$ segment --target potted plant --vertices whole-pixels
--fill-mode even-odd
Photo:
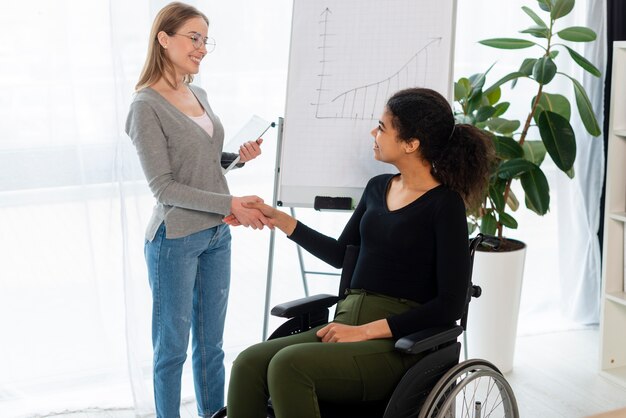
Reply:
[[[568,99],[557,92],[548,92],[546,87],[557,77],[565,77],[571,81],[579,115],[587,131],[594,136],[600,135],[600,129],[585,89],[575,78],[559,70],[556,61],[563,59],[572,60],[586,71],[600,77],[600,72],[591,62],[562,42],[590,42],[596,39],[595,31],[579,26],[559,28],[557,21],[572,12],[575,0],[538,0],[539,14],[526,6],[521,8],[535,24],[520,32],[532,39],[497,38],[480,41],[483,45],[500,49],[516,49],[533,48],[538,54],[523,59],[518,70],[503,77],[492,85],[485,88],[486,72],[459,79],[454,86],[457,122],[472,124],[487,131],[493,140],[497,157],[490,180],[488,192],[479,210],[468,214],[468,225],[471,233],[478,228],[484,234],[497,235],[496,246],[498,254],[477,254],[473,278],[486,287],[485,300],[491,296],[492,301],[482,301],[472,306],[471,324],[480,324],[480,330],[493,329],[492,335],[476,332],[468,324],[468,336],[476,341],[468,344],[471,351],[476,347],[480,357],[491,357],[484,350],[492,351],[495,363],[505,372],[511,369],[512,365],[525,252],[525,245],[518,241],[504,239],[503,228],[515,229],[519,226],[511,212],[517,211],[522,197],[527,208],[539,215],[544,215],[549,210],[550,194],[547,178],[540,167],[547,153],[558,168],[573,179],[576,153],[576,135],[570,123],[572,108]],[[536,92],[523,121],[503,117],[511,102],[502,100],[501,86],[511,81],[513,88],[519,80],[529,84]],[[516,196],[511,187],[514,181],[520,181],[524,196]],[[481,313],[481,305],[499,309]],[[483,324],[490,321],[491,326]]]

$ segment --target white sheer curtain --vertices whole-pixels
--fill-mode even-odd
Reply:
[[[152,414],[150,318],[150,295],[143,257],[143,232],[153,203],[130,143],[123,130],[127,109],[144,59],[151,22],[156,12],[169,1],[75,0],[17,2],[0,0],[0,22],[4,33],[0,48],[0,111],[2,118],[0,153],[0,417],[19,417],[93,408],[134,408],[137,416]],[[282,114],[291,13],[291,1],[235,1],[191,1],[211,18],[211,35],[218,40],[218,49],[206,58],[197,83],[207,89],[214,109],[222,119],[229,137],[254,113],[271,120]],[[233,248],[235,254],[247,254],[246,263],[233,259],[233,303],[242,306],[242,296],[259,301],[248,304],[256,312],[262,311],[267,235],[244,230],[235,230]],[[263,157],[231,177],[231,191],[236,194],[255,193],[271,200],[274,134],[269,132]],[[240,314],[230,315],[225,345],[229,354],[260,339],[262,320],[259,315],[234,325]],[[193,396],[189,369],[185,371],[183,390],[186,399]]]
[[[20,417],[91,408],[133,408],[138,416],[152,414],[150,319],[150,296],[143,257],[143,233],[153,202],[123,128],[134,85],[144,60],[150,24],[155,14],[167,0],[97,0],[86,2],[71,0],[19,2],[0,0],[0,24],[3,29],[0,57],[0,247],[0,417]],[[569,317],[586,323],[595,321],[599,267],[595,230],[597,222],[597,194],[601,180],[601,140],[585,139],[581,129],[576,129],[579,140],[589,144],[589,152],[580,144],[574,181],[563,180],[555,169],[548,172],[553,195],[552,211],[544,218],[522,213],[520,231],[509,234],[529,243],[520,329],[533,332],[541,322],[553,329],[570,325],[562,300],[580,309]],[[283,114],[292,0],[198,0],[192,2],[211,18],[210,33],[217,41],[217,50],[206,58],[196,82],[207,90],[213,107],[225,126],[228,138],[255,112],[270,121]],[[239,350],[261,339],[267,255],[268,233],[237,228],[233,230],[233,274],[225,344],[228,364]],[[477,39],[514,35],[525,15],[520,11],[523,1],[459,0],[456,64],[457,76],[483,71],[495,61],[496,51],[476,44]],[[233,195],[256,194],[271,200],[276,132],[267,134],[262,158],[228,175]],[[294,245],[279,236],[276,247],[273,301],[303,295]],[[572,190],[577,211],[573,221],[581,232],[565,246],[560,233],[568,203],[561,190]],[[302,213],[306,221],[330,234],[337,234],[346,218],[330,221],[330,215]],[[490,80],[517,68],[519,60],[507,52],[500,52]],[[311,292],[334,287],[332,279],[316,278],[311,284]],[[557,263],[562,250],[568,262],[581,262],[574,274]],[[189,369],[184,370],[183,396],[193,397]],[[577,11],[593,10],[591,0],[578,1]],[[602,95],[586,85],[595,104]],[[576,15],[571,22],[585,25],[586,17]],[[602,69],[602,55],[592,59]]]
[[[539,217],[525,208],[522,201],[520,209],[515,215],[520,225],[518,230],[506,230],[507,236],[525,241],[528,246],[525,268],[518,332],[524,334],[580,327],[598,322],[599,309],[600,260],[598,239],[596,235],[599,221],[599,198],[603,181],[602,139],[589,137],[579,120],[571,83],[566,79],[557,77],[544,91],[565,94],[573,106],[571,123],[576,132],[578,149],[575,167],[576,176],[572,181],[557,169],[547,157],[542,167],[548,178],[551,192],[551,210],[545,216]],[[540,12],[536,2],[519,0],[503,2],[495,0],[458,0],[457,39],[455,63],[455,78],[485,71],[490,65],[495,64],[488,76],[488,85],[506,74],[517,70],[523,58],[532,56],[529,49],[515,50],[498,50],[476,44],[477,40],[500,37],[527,37],[517,32],[535,24],[520,8],[527,5],[544,17],[545,12]],[[594,44],[575,44],[573,48],[585,56],[603,71],[605,67],[605,4],[589,0],[577,0],[573,13],[558,21],[561,29],[567,26],[589,26],[597,32],[598,38]],[[592,101],[599,122],[602,127],[602,110],[603,80],[590,76],[576,65],[565,65],[567,52],[561,51],[561,56],[556,59],[559,70],[574,76],[584,85]],[[514,101],[505,117],[522,120],[527,115],[531,98],[537,91],[533,83],[520,81],[514,90],[503,88],[503,101]],[[519,188],[514,190],[519,198],[523,192]],[[538,132],[531,132],[531,138],[538,138]]]
[[[0,16],[5,33],[0,49],[0,111],[3,117],[0,147],[0,223],[2,264],[0,276],[0,325],[2,340],[0,347],[0,415],[9,417],[92,406],[103,407],[133,403],[128,383],[124,337],[125,312],[122,273],[122,242],[119,199],[114,179],[115,144],[120,131],[116,98],[120,88],[114,77],[109,2],[58,1],[4,2]]]
[[[559,258],[561,269],[560,287],[562,294],[560,302],[565,314],[577,323],[592,324],[599,322],[601,275],[601,258],[597,233],[600,226],[600,201],[604,179],[604,145],[601,137],[593,138],[587,133],[580,121],[576,120],[574,127],[577,134],[578,155],[575,164],[576,177],[570,182],[558,182],[559,200],[561,204],[558,211],[559,221]],[[581,7],[579,20],[596,31],[598,39],[594,45],[585,45],[581,52],[604,73],[607,59],[606,42],[606,2],[594,2],[588,1],[585,8]],[[575,76],[586,88],[600,126],[603,126],[604,94],[604,76],[597,78],[579,69]]]

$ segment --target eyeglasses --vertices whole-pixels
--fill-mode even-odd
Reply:
[[[173,35],[177,35],[186,37],[190,39],[195,49],[200,49],[204,45],[207,51],[207,53],[211,53],[215,49],[216,43],[214,39],[209,37],[204,37],[198,33],[185,34],[173,33]]]

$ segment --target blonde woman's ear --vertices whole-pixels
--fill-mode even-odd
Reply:
[[[162,31],[160,31],[157,35],[157,40],[158,40],[160,45],[165,49],[167,49],[168,38],[169,38],[166,32]]]

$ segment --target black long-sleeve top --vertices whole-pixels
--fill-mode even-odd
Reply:
[[[395,339],[426,328],[453,323],[461,317],[468,287],[469,269],[468,235],[464,203],[459,194],[443,185],[433,188],[403,208],[391,211],[386,206],[386,192],[393,177],[390,173],[373,177],[366,186],[362,198],[339,238],[335,239],[322,234],[299,222],[289,238],[317,257],[337,268],[341,267],[347,245],[360,245],[360,251],[350,286],[354,289],[362,289],[394,297],[412,300],[421,305],[402,314],[388,317],[387,321]]]

